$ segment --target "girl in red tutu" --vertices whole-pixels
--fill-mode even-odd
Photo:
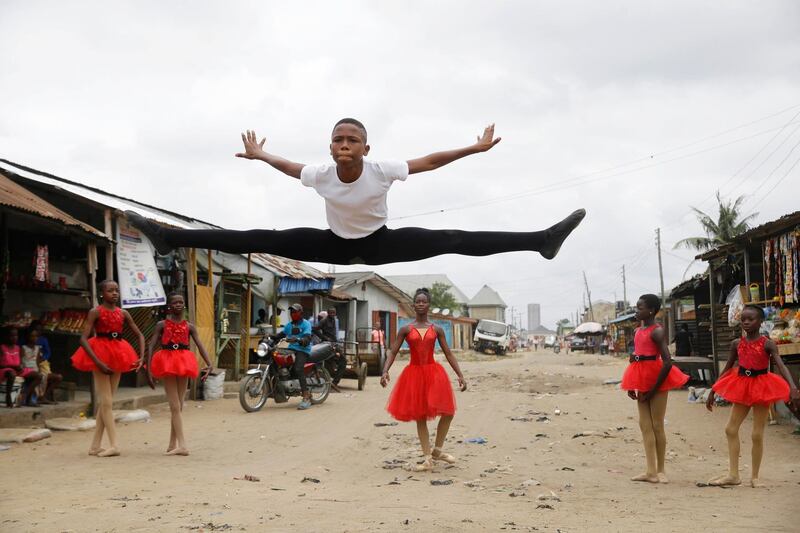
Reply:
[[[113,396],[119,384],[121,373],[140,369],[144,361],[145,340],[130,314],[116,305],[119,299],[119,285],[113,281],[107,280],[100,283],[101,305],[89,311],[84,329],[80,341],[81,346],[71,357],[73,366],[80,371],[92,372],[96,396],[96,428],[89,454],[104,457],[119,456],[120,452],[117,446],[115,426],[112,410]],[[128,342],[121,337],[124,323],[130,327],[139,340],[139,357]],[[108,435],[109,447],[105,450],[101,448],[102,437],[104,432]],[[93,331],[95,336],[89,338]]]
[[[148,364],[148,378],[152,387],[153,377],[162,380],[171,411],[171,427],[169,444],[165,455],[189,455],[184,436],[181,416],[188,380],[198,378],[199,372],[196,357],[189,347],[190,336],[194,340],[205,363],[204,380],[212,369],[211,362],[203,345],[198,337],[197,331],[194,325],[183,319],[185,306],[184,296],[180,293],[174,292],[167,296],[168,314],[166,319],[157,323],[155,330],[151,339]],[[153,352],[159,342],[160,350]]]
[[[386,410],[396,419],[402,421],[415,421],[424,456],[424,462],[416,467],[417,471],[433,470],[433,461],[456,462],[453,456],[441,451],[455,411],[455,400],[450,382],[445,369],[434,360],[434,348],[437,340],[458,378],[460,391],[466,390],[467,385],[456,360],[450,351],[443,329],[428,321],[431,296],[428,289],[417,289],[414,299],[416,320],[400,329],[387,358],[381,379],[381,385],[385,388],[390,380],[389,371],[404,340],[408,343],[411,353],[410,363],[401,373],[390,395]],[[434,447],[431,451],[427,420],[439,417]]]
[[[641,296],[636,305],[636,318],[641,321],[641,327],[637,328],[634,339],[634,352],[622,378],[621,388],[627,391],[630,398],[637,401],[640,429],[642,434],[647,463],[647,471],[643,474],[633,477],[632,481],[641,481],[655,483],[668,483],[665,473],[666,436],[664,425],[669,390],[683,386],[690,378],[672,364],[663,328],[655,322],[655,317],[661,306],[661,300],[654,294],[646,294]]]
[[[726,430],[729,452],[729,474],[708,481],[710,485],[720,486],[737,485],[741,483],[739,475],[739,456],[740,452],[739,429],[751,408],[753,412],[752,445],[752,469],[751,486],[755,488],[764,487],[759,481],[759,473],[763,452],[764,431],[770,404],[779,401],[787,402],[791,399],[796,405],[800,405],[800,394],[783,362],[773,341],[759,333],[764,316],[763,308],[746,304],[741,314],[741,325],[745,335],[732,342],[729,358],[721,376],[711,388],[714,392],[733,404]],[[770,358],[774,362],[784,379],[769,371]],[[709,411],[713,410],[714,394],[710,394],[706,404]]]

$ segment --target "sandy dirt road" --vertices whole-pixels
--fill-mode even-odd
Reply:
[[[83,433],[58,433],[46,441],[14,447],[0,455],[4,482],[0,504],[0,531],[642,531],[798,531],[797,514],[790,515],[800,496],[800,439],[789,426],[768,426],[762,478],[769,488],[697,488],[695,484],[725,471],[726,457],[723,428],[730,409],[721,408],[710,414],[701,406],[686,403],[686,391],[672,393],[667,415],[669,485],[636,484],[627,480],[645,468],[633,403],[623,393],[601,381],[620,376],[626,363],[607,357],[526,352],[514,358],[462,363],[471,390],[457,394],[458,409],[446,448],[460,459],[456,467],[438,467],[434,473],[410,473],[397,465],[420,460],[414,425],[374,426],[391,421],[383,409],[388,393],[371,377],[364,392],[351,389],[306,412],[295,411],[296,401],[277,406],[271,402],[261,413],[245,414],[235,399],[187,403],[185,419],[191,457],[164,457],[170,422],[166,405],[151,409],[153,421],[118,427],[124,456],[105,460],[85,455],[91,435]],[[743,465],[749,465],[749,424],[743,425]],[[260,482],[233,480],[246,474],[260,477]],[[486,445],[465,443],[471,437],[485,437]],[[572,438],[585,430],[599,435]],[[450,484],[432,485],[436,479]],[[396,378],[402,362],[392,372]]]

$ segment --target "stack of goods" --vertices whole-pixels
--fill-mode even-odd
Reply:
[[[33,319],[31,312],[27,311],[22,312],[18,312],[11,316],[6,318],[3,322],[3,327],[6,327],[22,329],[29,327]]]
[[[770,338],[778,344],[787,344],[800,343],[800,310],[786,309],[773,309],[772,318],[774,326],[770,333]]]
[[[80,310],[66,309],[64,310],[47,312],[43,313],[40,319],[43,328],[48,331],[55,331],[73,333],[79,333],[83,331],[87,316],[87,310]],[[3,322],[3,327],[12,327],[20,329],[24,329],[29,327],[34,318],[33,314],[29,311],[22,311],[16,313],[12,316],[6,318]]]
[[[82,332],[85,324],[88,312],[84,310],[63,310],[59,312],[59,321],[54,329],[57,331],[76,333]]]

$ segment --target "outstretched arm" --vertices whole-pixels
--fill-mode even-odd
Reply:
[[[302,170],[305,165],[299,163],[293,162],[279,156],[267,153],[263,149],[266,140],[264,137],[259,143],[255,131],[248,130],[246,134],[241,134],[244,145],[245,151],[235,154],[238,157],[254,160],[260,160],[266,162],[274,168],[293,178],[300,179],[300,175]]]
[[[483,135],[479,136],[475,144],[462,148],[434,153],[423,157],[407,161],[409,169],[409,174],[413,174],[421,172],[431,171],[466,156],[487,151],[500,142],[501,138],[494,139],[494,123],[485,128]]]

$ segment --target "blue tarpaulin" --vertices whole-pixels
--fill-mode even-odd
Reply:
[[[286,277],[281,277],[278,289],[279,294],[283,295],[287,294],[306,293],[314,291],[329,291],[333,288],[334,278],[312,279],[305,278],[301,279]]]

